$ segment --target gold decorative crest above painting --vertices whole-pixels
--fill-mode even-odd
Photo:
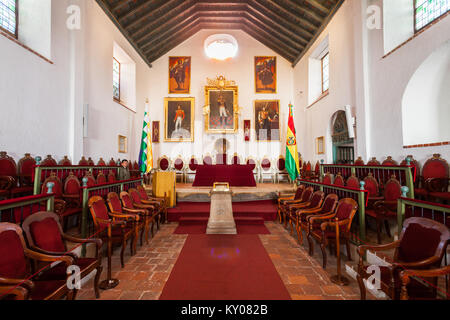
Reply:
[[[206,104],[204,108],[205,124],[205,129],[206,133],[236,133],[238,130],[238,122],[240,110],[238,103],[238,88],[235,82],[228,80],[224,76],[220,76],[215,79],[207,79],[208,84],[205,88],[205,102]]]
[[[262,93],[266,93],[273,94],[277,93],[277,57],[257,56],[255,59],[255,91],[257,94]]]

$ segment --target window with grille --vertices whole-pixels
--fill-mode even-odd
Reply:
[[[324,93],[328,91],[329,89],[329,53],[328,53],[321,59],[322,71],[322,93]]]
[[[0,29],[2,29],[14,35],[17,35],[17,0],[0,0]]]
[[[120,101],[120,76],[121,66],[119,62],[114,58],[113,59],[113,98],[116,100]]]
[[[414,0],[415,4],[415,27],[416,31],[420,30],[427,25],[447,12],[448,12],[450,5],[450,0]]]

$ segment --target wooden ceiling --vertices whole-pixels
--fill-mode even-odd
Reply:
[[[97,0],[97,2],[147,63],[151,66],[151,63],[201,30],[210,29],[242,30],[289,61],[295,66],[296,64],[329,22],[344,0],[238,0],[232,1],[214,0]]]

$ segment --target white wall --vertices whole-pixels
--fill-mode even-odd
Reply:
[[[276,158],[281,154],[285,154],[285,144],[286,130],[282,129],[281,136],[281,142],[259,143],[255,141],[255,133],[253,129],[251,142],[244,142],[243,129],[243,120],[251,120],[254,129],[254,100],[267,99],[280,99],[280,122],[281,128],[286,128],[289,102],[293,101],[292,89],[293,85],[292,78],[293,71],[289,62],[242,31],[205,30],[198,33],[154,62],[151,70],[150,93],[150,115],[151,121],[160,121],[161,143],[153,145],[155,162],[161,155],[166,155],[172,158],[181,155],[186,158],[194,155],[200,158],[204,154],[214,152],[214,142],[223,135],[211,134],[205,134],[204,125],[203,106],[206,104],[204,90],[207,78],[214,78],[219,75],[224,75],[227,79],[236,81],[239,88],[239,104],[243,109],[239,121],[239,131],[236,135],[231,134],[225,137],[231,142],[230,156],[236,151],[244,158],[248,156],[261,157],[267,155],[272,158]],[[195,98],[195,128],[194,143],[184,143],[164,142],[164,97],[176,97],[190,96]],[[192,70],[191,95],[168,95],[168,66],[169,56],[192,56]],[[254,56],[277,56],[278,85],[277,94],[255,94],[254,73]],[[238,40],[239,50],[237,57],[226,61],[218,61],[209,59],[204,53],[203,44],[207,37],[216,33],[227,33],[232,35]]]

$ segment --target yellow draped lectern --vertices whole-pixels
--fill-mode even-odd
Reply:
[[[164,197],[165,192],[169,200],[169,207],[176,207],[176,173],[173,171],[169,172],[154,172],[153,175],[152,183],[153,197]]]

